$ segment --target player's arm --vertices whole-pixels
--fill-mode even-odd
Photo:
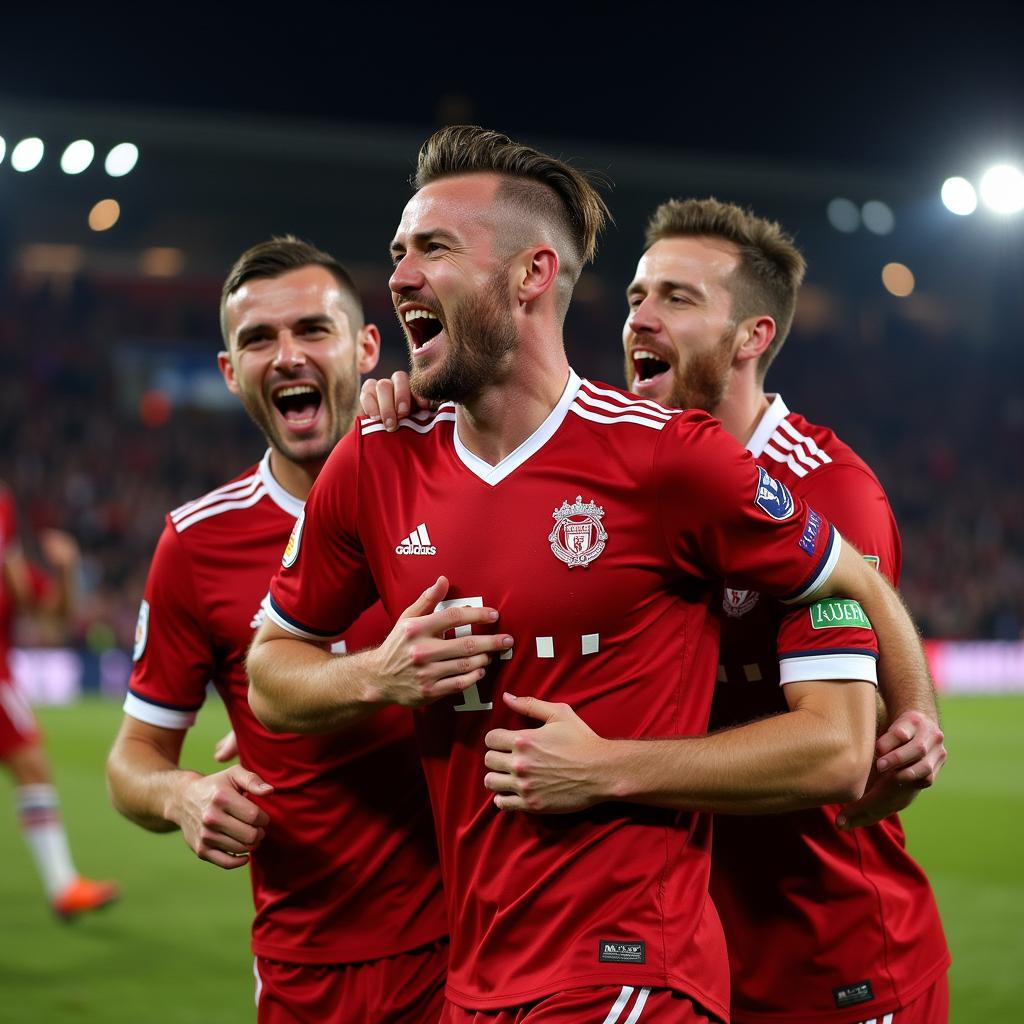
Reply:
[[[449,589],[446,577],[439,577],[401,616],[381,647],[351,654],[332,654],[322,643],[298,636],[271,618],[261,626],[250,649],[247,663],[250,681],[249,701],[255,715],[270,730],[308,733],[329,732],[352,725],[390,704],[418,708],[462,691],[480,681],[493,654],[512,647],[512,638],[506,634],[470,635],[446,638],[444,634],[461,626],[476,624],[494,625],[499,613],[493,608],[451,607],[435,611]]]
[[[708,736],[645,740],[606,739],[595,734],[569,706],[505,694],[506,703],[515,711],[544,723],[540,729],[492,730],[487,736],[485,785],[496,794],[494,802],[501,809],[540,812],[572,812],[606,801],[623,801],[689,810],[744,814],[781,812],[858,798],[870,768],[874,730],[874,685],[868,681],[796,682],[785,686],[789,712]]]
[[[186,730],[161,728],[125,715],[107,761],[107,786],[115,809],[130,820],[151,832],[167,832],[180,829],[186,842],[199,858],[228,870],[247,863],[251,852],[261,843],[270,818],[248,795],[267,796],[273,789],[255,774],[237,765],[208,776],[180,767],[180,754]]]

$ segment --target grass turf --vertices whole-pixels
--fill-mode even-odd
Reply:
[[[250,903],[246,870],[225,872],[195,860],[177,834],[152,835],[125,822],[108,806],[103,783],[103,759],[122,715],[116,706],[93,698],[71,707],[41,710],[75,856],[82,873],[119,880],[123,901],[106,911],[64,926],[50,916],[8,801],[8,825],[0,835],[0,1022],[32,1021],[119,1024],[144,1019],[159,1024],[252,1021],[253,987],[248,939]],[[1024,994],[1024,859],[1024,748],[1018,738],[1024,718],[1024,698],[947,698],[942,705],[952,756],[935,791],[924,795],[904,816],[911,849],[933,880],[954,958],[951,977],[954,1023],[1016,1020]],[[220,702],[211,701],[188,738],[183,762],[200,770],[211,770],[213,743],[227,728]]]

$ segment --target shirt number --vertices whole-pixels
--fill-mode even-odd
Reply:
[[[474,711],[487,711],[493,708],[493,702],[485,702],[481,700],[478,684],[474,683],[462,692],[462,703],[454,706],[454,710],[459,712]],[[438,603],[434,612],[453,607],[471,607],[482,608],[484,604],[482,596],[474,596],[449,599]],[[464,625],[455,628],[454,633],[456,637],[469,635],[472,631],[471,625]]]

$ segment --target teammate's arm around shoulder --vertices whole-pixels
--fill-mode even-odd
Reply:
[[[256,636],[248,656],[249,702],[257,718],[271,731],[330,732],[353,724],[389,704],[418,708],[459,692],[480,681],[493,654],[512,647],[512,638],[506,634],[454,636],[446,639],[445,634],[461,626],[479,623],[493,624],[499,616],[494,608],[451,607],[435,611],[449,589],[447,578],[441,577],[404,611],[381,647],[352,654],[333,654],[320,642],[299,637],[271,621],[264,622]]]

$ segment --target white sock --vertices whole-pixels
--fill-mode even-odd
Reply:
[[[34,859],[48,898],[52,900],[78,878],[72,860],[64,827],[60,817],[58,796],[55,787],[47,784],[35,784],[18,787],[16,794],[19,817],[22,830]]]

